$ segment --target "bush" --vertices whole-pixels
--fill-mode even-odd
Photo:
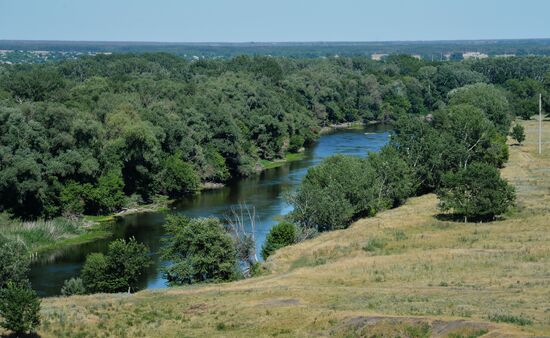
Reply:
[[[92,253],[87,256],[81,272],[81,277],[85,286],[86,290],[91,293],[106,292],[110,292],[111,289],[109,283],[108,265],[106,256],[101,253]]]
[[[466,221],[469,217],[485,220],[492,220],[497,215],[504,213],[515,202],[515,193],[514,188],[501,178],[497,169],[489,165],[480,163],[475,163],[470,165],[465,169],[460,170],[454,173],[450,173],[444,176],[442,186],[437,193],[440,200],[440,205],[441,209],[446,211],[450,210],[456,215],[464,216]]]
[[[78,295],[82,295],[86,293],[86,288],[85,290],[84,284],[81,278],[69,278],[71,279],[65,281],[63,286],[61,289],[61,294],[64,296]]]
[[[517,143],[521,145],[521,143],[525,140],[525,136],[524,127],[521,125],[515,125],[512,130],[511,133],[511,137],[517,141]]]
[[[148,248],[143,244],[137,242],[134,237],[127,241],[122,239],[116,240],[110,243],[107,254],[97,253],[93,253],[87,256],[86,260],[81,273],[83,283],[87,291],[92,293],[103,292],[111,293],[137,290],[139,278],[147,267],[151,264]]]
[[[262,258],[266,259],[273,253],[277,250],[281,248],[292,244],[295,242],[296,234],[296,228],[294,224],[286,222],[283,222],[278,224],[271,228],[262,247]]]
[[[22,334],[31,331],[40,324],[40,318],[39,314],[40,306],[40,302],[35,291],[31,289],[27,283],[17,283],[9,282],[6,287],[0,290],[0,316],[3,320],[0,324],[3,328],[14,332],[18,334]]]
[[[26,281],[30,262],[30,258],[23,243],[13,240],[9,240],[0,235],[0,289],[5,287],[9,281],[19,283]]]
[[[168,236],[165,240],[165,246],[162,258],[173,263],[163,270],[170,284],[189,284],[199,282],[232,280],[235,276],[237,264],[235,245],[232,237],[228,234],[219,220],[215,218],[204,218],[192,219],[182,216],[174,216],[169,218],[165,226]]]

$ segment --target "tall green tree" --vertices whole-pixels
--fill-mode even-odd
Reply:
[[[109,245],[107,254],[97,253],[93,253],[88,256],[81,272],[81,276],[84,284],[87,291],[92,293],[103,292],[111,293],[116,292],[129,292],[137,290],[140,277],[151,263],[151,259],[149,256],[149,249],[143,244],[137,242],[135,238],[131,238],[127,241],[122,239],[113,241]]]
[[[192,219],[182,216],[171,216],[167,221],[165,227],[168,235],[165,240],[165,247],[163,251],[163,258],[172,263],[163,270],[169,282],[176,285],[215,281],[227,281],[236,277],[237,265],[235,244],[232,238],[218,219],[214,218],[204,218]]]
[[[449,173],[444,176],[442,187],[437,192],[440,202],[440,206],[443,211],[450,211],[455,215],[464,217],[465,220],[469,219],[493,220],[495,217],[504,213],[512,206],[515,200],[515,192],[514,188],[501,178],[497,169],[492,166],[481,163],[474,163],[465,168],[458,171]]]

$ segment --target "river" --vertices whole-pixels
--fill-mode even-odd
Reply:
[[[232,208],[238,208],[239,204],[246,204],[256,210],[256,237],[258,257],[260,256],[260,249],[270,228],[277,223],[276,217],[286,214],[292,210],[283,197],[285,192],[295,189],[309,168],[317,164],[326,157],[337,154],[343,154],[365,157],[369,151],[377,151],[388,142],[389,132],[385,126],[368,126],[363,129],[351,130],[338,130],[322,136],[311,148],[307,149],[302,160],[286,163],[280,167],[264,171],[259,175],[235,181],[221,189],[205,191],[198,195],[180,200],[173,204],[170,212],[195,217],[215,216],[224,219],[230,212]],[[46,254],[33,264],[29,275],[33,288],[42,296],[60,295],[60,289],[65,280],[78,275],[87,254],[94,252],[105,252],[110,241],[117,238],[128,238],[134,236],[138,241],[147,244],[151,251],[154,264],[148,269],[141,281],[141,288],[164,288],[166,284],[161,272],[162,262],[159,258],[158,251],[161,246],[161,239],[164,235],[163,226],[165,213],[145,213],[125,216],[113,225],[114,231],[111,237],[80,245],[66,248],[58,252]]]

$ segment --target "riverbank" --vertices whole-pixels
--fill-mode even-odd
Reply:
[[[83,215],[82,217],[73,219],[69,218],[61,217],[49,220],[24,221],[14,220],[10,219],[9,215],[5,213],[0,215],[0,235],[9,240],[15,240],[24,243],[27,248],[29,253],[33,257],[47,253],[64,249],[71,246],[76,246],[106,238],[112,236],[114,223],[117,218],[139,213],[156,212],[168,211],[168,204],[174,201],[164,198],[157,198],[154,203],[129,207],[115,213],[107,215]]]
[[[42,324],[38,331],[43,337],[73,336],[83,332],[93,336],[109,335],[120,336],[315,336],[326,334],[337,336],[379,335],[384,336],[451,336],[456,337],[499,336],[519,337],[549,334],[548,309],[548,267],[550,263],[550,234],[547,221],[550,210],[544,206],[550,203],[548,169],[550,165],[550,149],[539,156],[536,152],[536,121],[520,122],[526,127],[527,139],[524,146],[510,148],[510,160],[501,174],[517,188],[518,207],[501,220],[483,224],[446,221],[438,218],[437,197],[431,194],[410,199],[404,206],[383,212],[372,218],[361,219],[347,229],[325,233],[311,240],[279,250],[264,264],[265,276],[229,283],[145,291],[132,295],[98,295],[42,299]],[[550,122],[544,129],[544,139],[550,139]]]
[[[107,215],[96,216],[88,215],[83,216],[82,219],[68,219],[60,218],[56,221],[49,223],[54,225],[58,222],[75,224],[70,227],[62,226],[50,231],[56,234],[53,236],[41,234],[37,235],[36,232],[48,233],[48,231],[37,230],[27,226],[22,226],[22,222],[10,222],[14,225],[11,232],[17,233],[17,238],[26,243],[32,255],[37,255],[60,250],[72,246],[79,245],[103,239],[112,235],[113,225],[117,218],[134,214],[160,212],[167,211],[170,203],[175,202],[165,197],[160,196],[151,203],[142,205],[132,205],[114,213]],[[303,148],[299,153],[287,153],[284,158],[271,161],[263,160],[259,163],[263,171],[280,167],[290,162],[302,160],[306,156]],[[331,131],[346,129],[356,130],[364,128],[365,124],[358,122],[329,126]],[[202,189],[204,191],[224,188],[224,184],[207,182],[203,184]],[[36,221],[37,224],[44,223],[48,223],[48,221]]]
[[[30,254],[34,256],[47,252],[56,250],[73,245],[77,245],[107,237],[111,233],[106,224],[99,222],[88,220],[84,218],[72,220],[64,218],[58,218],[50,220],[25,221],[13,220],[9,219],[8,214],[2,214],[2,227],[0,227],[0,235],[9,240],[22,242],[27,248]]]

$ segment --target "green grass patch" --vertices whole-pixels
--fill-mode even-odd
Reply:
[[[304,158],[304,153],[288,153],[290,154],[286,154],[284,158],[271,161],[267,160],[261,160],[261,164],[265,170],[279,167],[285,164],[285,163],[300,160]]]
[[[15,240],[24,243],[30,252],[35,253],[41,253],[58,249],[67,246],[80,244],[109,236],[111,232],[107,223],[101,223],[93,222],[89,219],[84,219],[72,220],[64,218],[57,218],[50,220],[22,221],[9,219],[7,216],[2,218],[2,225],[0,228],[0,235],[10,240]]]
[[[518,316],[507,314],[491,314],[493,315],[489,315],[489,320],[490,320],[494,322],[504,322],[518,325],[523,326],[532,325],[533,321],[527,318],[521,317],[523,316]]]
[[[382,249],[386,246],[386,241],[380,238],[372,238],[367,241],[367,243],[363,248],[364,251],[371,252],[375,252]]]

